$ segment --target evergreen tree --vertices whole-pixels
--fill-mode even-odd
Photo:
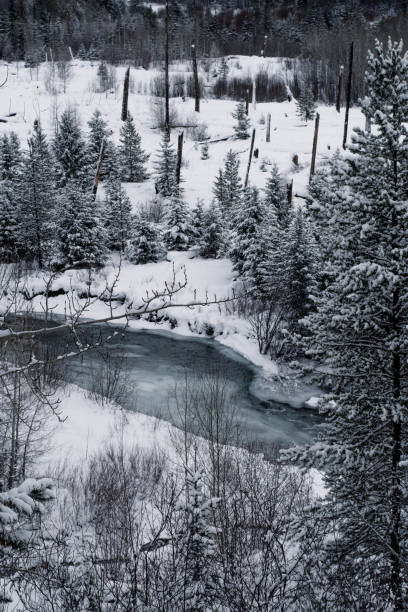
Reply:
[[[181,194],[176,192],[170,199],[167,206],[164,223],[165,227],[164,236],[164,240],[166,245],[169,250],[185,250],[189,247],[191,232],[191,222],[189,212],[186,204]]]
[[[18,201],[15,191],[13,183],[4,182],[0,184],[0,263],[9,263],[18,261],[20,248],[22,243],[22,239],[19,221],[20,221]]]
[[[248,257],[248,254],[258,234],[259,227],[265,217],[265,208],[259,197],[258,189],[254,187],[250,187],[245,190],[242,203],[237,212],[234,219],[235,235],[232,247],[230,251],[230,256],[233,262],[234,269],[240,274],[243,272],[245,263]]]
[[[274,208],[268,210],[264,205],[262,220],[256,225],[255,236],[250,240],[246,250],[245,259],[242,264],[242,275],[249,289],[253,290],[255,298],[263,300],[272,299],[276,303],[281,292],[285,292],[285,286],[280,265],[277,281],[278,281],[280,292],[274,291],[275,274],[277,270],[276,261],[281,256],[282,250],[282,233],[279,226]]]
[[[205,227],[205,215],[203,207],[203,201],[199,198],[195,207],[192,211],[191,216],[191,224],[192,240],[198,243],[202,238]]]
[[[107,140],[110,134],[107,123],[103,118],[101,113],[97,108],[88,122],[89,130],[87,152],[90,164],[96,169],[99,159],[102,146],[104,140]]]
[[[315,117],[316,107],[312,90],[310,87],[305,86],[301,91],[299,98],[296,105],[297,107],[297,113],[300,118],[305,121],[311,120]]]
[[[20,220],[22,243],[22,249],[28,258],[37,260],[41,269],[51,254],[51,238],[54,233],[53,224],[56,196],[54,175],[52,171],[53,167],[53,160],[45,135],[40,126],[37,126],[28,141],[28,151],[24,157],[23,168],[20,184],[21,189]]]
[[[160,233],[160,229],[158,225],[147,220],[144,216],[139,214],[132,219],[131,230],[129,240],[129,245],[126,251],[126,256],[131,263],[138,264],[155,263],[166,258],[167,251],[163,244]]]
[[[164,197],[170,197],[179,191],[179,187],[176,180],[176,154],[167,134],[165,133],[163,136],[161,143],[160,148],[155,166],[156,182],[155,184],[157,192]]]
[[[8,134],[3,134],[0,140],[0,180],[7,180],[11,181],[18,175],[21,170],[22,154],[19,138],[15,132],[11,132]]]
[[[104,92],[108,90],[109,88],[109,76],[107,64],[105,62],[101,62],[98,66],[97,75],[98,79],[99,89],[100,92]]]
[[[106,245],[109,249],[124,252],[129,235],[131,223],[131,212],[132,206],[129,198],[122,187],[119,179],[111,179],[106,183],[105,188],[106,197],[105,202],[105,224],[107,236],[107,241]]]
[[[107,253],[106,249],[107,235],[102,223],[98,202],[94,202],[91,194],[86,193],[75,181],[70,181],[66,186],[60,198],[57,233],[57,246],[58,252],[56,260],[57,265],[65,267],[92,268],[105,264]]]
[[[408,329],[408,180],[408,56],[402,54],[402,44],[393,44],[389,41],[385,49],[377,42],[374,54],[369,54],[366,81],[367,98],[362,111],[372,121],[373,129],[371,133],[356,129],[351,144],[352,162],[341,166],[343,188],[324,201],[316,216],[318,229],[323,218],[327,220],[326,231],[330,233],[329,285],[315,297],[316,310],[303,321],[309,331],[308,354],[324,365],[322,381],[332,390],[321,406],[328,419],[318,441],[305,449],[294,449],[289,455],[303,463],[320,467],[324,473],[327,495],[299,520],[318,534],[322,529],[321,544],[303,576],[306,602],[327,589],[333,610],[351,609],[356,601],[361,609],[402,611],[408,609],[405,560],[408,554],[407,521],[407,490],[408,478],[406,458],[408,449],[407,385]],[[319,565],[326,568],[326,584],[316,582],[314,571]]]
[[[121,167],[121,176],[123,181],[130,182],[142,182],[149,177],[145,168],[145,164],[149,157],[141,148],[141,139],[136,130],[133,119],[129,111],[126,120],[120,130],[120,143],[118,150]]]
[[[266,183],[264,201],[267,210],[274,210],[276,214],[276,219],[282,229],[288,226],[290,219],[290,206],[288,203],[287,195],[283,183],[277,164],[274,164]]]
[[[187,499],[180,508],[185,515],[185,529],[180,535],[182,546],[185,552],[185,577],[184,582],[185,588],[183,596],[183,609],[187,612],[204,612],[215,609],[219,584],[217,568],[215,559],[217,550],[216,539],[218,529],[212,525],[212,511],[216,508],[219,498],[205,499],[201,473],[188,471],[187,478]]]
[[[246,114],[245,103],[241,101],[237,103],[236,109],[232,116],[236,121],[236,125],[234,127],[235,137],[238,139],[245,139],[249,138],[249,134],[250,120]]]
[[[67,109],[61,115],[57,132],[54,139],[54,151],[58,166],[58,183],[60,187],[64,187],[70,179],[76,179],[91,182],[93,178],[91,175],[91,170],[86,163],[85,144],[82,138],[80,124],[75,111],[71,109]]]
[[[213,190],[214,195],[221,212],[230,220],[232,215],[240,207],[243,192],[242,187],[242,183],[239,174],[239,162],[237,154],[230,150],[227,154],[224,169],[220,170],[215,182]]]
[[[222,257],[226,249],[224,232],[220,213],[215,203],[213,203],[204,215],[203,233],[201,237],[199,255],[204,258],[215,258]]]

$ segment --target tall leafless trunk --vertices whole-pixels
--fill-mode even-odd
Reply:
[[[182,131],[178,137],[178,149],[177,156],[176,175],[176,179],[178,185],[180,183],[181,173],[182,156],[183,146],[183,139],[184,135]]]
[[[125,75],[123,91],[122,108],[121,118],[122,122],[127,120],[128,110],[128,104],[129,88],[130,72],[130,68],[128,67]]]
[[[246,92],[246,99],[245,101],[246,103],[245,113],[248,117],[249,113],[249,89],[247,89]]]
[[[317,149],[319,126],[320,117],[319,113],[316,113],[313,144],[312,155],[310,173],[309,182],[310,182],[315,172],[315,165]]]
[[[200,91],[198,74],[197,57],[196,52],[196,48],[195,44],[192,44],[192,52],[193,70],[194,76],[195,98],[195,110],[196,112],[200,112]]]
[[[267,118],[266,136],[266,142],[270,143],[270,137],[271,119],[271,115],[272,114],[268,113]]]
[[[101,148],[98,166],[93,189],[93,197],[95,201],[97,193],[97,192],[101,174],[104,159],[107,143],[104,139]]]
[[[343,145],[343,149],[347,148],[346,147],[348,128],[349,114],[351,99],[352,72],[353,68],[353,57],[354,43],[352,42],[350,46],[349,66],[348,77],[347,91],[346,102],[346,108],[344,128]]]
[[[289,184],[287,184],[287,200],[289,205],[293,204],[292,203],[293,195],[293,178]]]
[[[170,119],[169,96],[169,0],[166,0],[165,17],[165,127],[167,135],[170,136]]]
[[[336,109],[340,114],[341,104],[341,99],[343,83],[344,73],[344,66],[341,66],[340,69],[338,85],[337,99],[336,102]]]
[[[256,130],[254,129],[253,129],[251,141],[250,152],[247,169],[245,181],[245,188],[247,187],[248,183],[250,170],[252,159],[254,146],[255,134]]]

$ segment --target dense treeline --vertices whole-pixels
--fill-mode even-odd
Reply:
[[[315,97],[333,103],[339,66],[346,63],[349,41],[355,40],[355,71],[353,91],[354,101],[363,94],[363,77],[367,52],[377,36],[382,41],[388,36],[406,39],[408,30],[407,1],[403,0],[373,3],[360,0],[345,0],[341,2],[300,0],[290,2],[258,0],[253,2],[231,0],[219,2],[188,0],[170,0],[170,54],[173,59],[189,58],[191,41],[195,40],[201,58],[235,53],[260,54],[264,48],[264,36],[268,36],[266,50],[268,56],[299,57],[307,61],[301,71],[313,86]],[[129,61],[145,66],[163,59],[164,14],[162,10],[153,11],[147,2],[132,0],[127,4],[124,0],[72,0],[62,3],[55,0],[3,0],[0,4],[0,55],[6,59],[26,60],[30,64],[43,60],[47,53],[58,59],[69,58],[69,45],[75,54],[84,59],[104,59],[111,62]]]

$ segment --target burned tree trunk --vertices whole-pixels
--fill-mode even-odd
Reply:
[[[200,91],[198,74],[197,59],[196,52],[196,48],[195,44],[192,44],[192,52],[193,70],[194,76],[195,98],[195,110],[196,112],[200,112]]]
[[[128,67],[125,76],[123,90],[122,109],[121,118],[122,122],[127,120],[128,110],[128,103],[129,89],[130,71],[130,67]]]
[[[248,185],[249,176],[252,159],[254,146],[255,134],[255,129],[253,129],[251,142],[250,151],[246,175],[244,187],[246,188]]]
[[[336,102],[336,109],[340,114],[341,104],[341,99],[343,83],[344,73],[344,66],[341,66],[340,69],[338,85],[337,99]]]
[[[310,182],[315,171],[315,165],[317,149],[318,136],[319,128],[320,117],[319,113],[316,113],[315,124],[314,134],[313,145],[312,154],[311,165],[309,181]]]
[[[343,146],[344,150],[346,147],[348,129],[349,114],[351,99],[352,74],[353,66],[353,55],[354,43],[352,42],[350,46],[349,68],[347,89],[346,106],[345,122],[344,127]]]
[[[106,149],[107,143],[104,139],[101,148],[98,166],[93,189],[93,198],[95,201],[96,197],[99,183],[103,164]]]
[[[166,0],[165,21],[165,129],[168,136],[170,136],[170,120],[169,97],[169,0]]]
[[[270,143],[270,137],[271,119],[271,115],[272,114],[268,113],[267,118],[266,136],[266,142]]]
[[[178,185],[180,183],[181,173],[182,156],[183,148],[183,140],[184,136],[183,132],[181,132],[178,137],[178,149],[177,156],[176,175],[176,179]]]

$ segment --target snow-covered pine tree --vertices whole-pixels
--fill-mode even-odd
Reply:
[[[23,243],[20,226],[19,203],[19,199],[12,182],[9,181],[0,183],[0,263],[10,263],[18,261],[20,249]]]
[[[181,193],[177,192],[169,200],[167,206],[164,223],[164,240],[166,245],[169,250],[187,250],[190,244],[191,228],[191,218],[185,201]]]
[[[275,163],[267,180],[264,192],[264,202],[267,210],[274,209],[278,223],[281,228],[286,228],[289,224],[291,216],[291,212],[286,192],[277,164]]]
[[[155,162],[155,173],[156,179],[155,184],[157,192],[164,197],[170,197],[173,195],[178,193],[179,189],[176,179],[176,154],[168,136],[167,133],[164,133],[160,146],[157,158]]]
[[[205,215],[203,205],[203,201],[199,198],[195,207],[191,212],[191,227],[192,235],[191,233],[192,242],[199,243],[202,237],[205,227]]]
[[[237,154],[230,149],[227,154],[224,169],[220,169],[214,185],[213,192],[217,203],[221,211],[225,216],[228,221],[230,221],[235,212],[239,207],[241,203],[243,191],[242,184],[239,174],[239,162]]]
[[[245,103],[241,100],[237,105],[234,113],[232,113],[232,117],[236,120],[236,124],[233,126],[235,134],[236,139],[245,139],[249,138],[249,134],[250,120],[246,114]]]
[[[331,390],[322,407],[328,418],[317,442],[303,449],[293,449],[288,456],[305,464],[322,468],[327,492],[299,521],[316,532],[323,529],[320,551],[314,561],[302,570],[305,602],[310,607],[324,591],[329,610],[350,610],[350,602],[357,602],[360,609],[401,611],[408,609],[405,560],[408,556],[408,541],[406,528],[408,469],[406,459],[408,448],[408,371],[406,367],[408,352],[408,133],[408,56],[402,52],[402,45],[389,42],[385,48],[377,41],[375,52],[369,54],[366,78],[366,99],[362,112],[372,121],[372,133],[357,129],[353,135],[349,162],[341,167],[343,189],[336,192],[317,209],[317,223],[326,218],[326,235],[330,231],[330,254],[326,251],[331,281],[315,298],[316,311],[303,320],[311,336],[307,344],[309,355],[324,365],[322,380]],[[322,574],[316,579],[314,572],[319,565],[326,570],[326,583],[322,585]],[[296,605],[303,609],[301,600]]]
[[[20,229],[22,242],[21,248],[26,258],[36,260],[41,269],[48,260],[52,253],[52,237],[54,233],[54,218],[56,197],[55,180],[53,172],[53,159],[46,137],[39,124],[28,140],[28,150],[23,157],[23,167],[18,188],[20,192]]]
[[[11,132],[8,134],[4,133],[0,140],[0,180],[5,180],[12,181],[19,173],[21,169],[22,155],[19,138],[15,132]]]
[[[123,181],[141,183],[148,178],[148,174],[146,170],[145,165],[149,157],[141,148],[141,138],[137,131],[131,114],[128,111],[126,120],[123,124],[120,131],[120,142],[118,149],[121,171],[121,177]]]
[[[139,214],[134,217],[132,221],[129,239],[129,244],[126,253],[126,257],[131,263],[138,264],[155,263],[166,258],[167,251],[162,240],[160,227],[159,225],[147,220],[144,216]]]
[[[97,108],[88,122],[89,131],[87,145],[87,154],[91,167],[96,170],[99,159],[103,141],[109,139],[110,131],[106,122],[103,118],[101,113]]]
[[[71,267],[84,268],[99,267],[105,263],[107,255],[106,243],[107,237],[102,221],[102,217],[98,201],[93,201],[92,193],[85,192],[76,181],[69,181],[60,197],[57,232],[57,246],[56,265],[63,267]]]
[[[222,257],[227,249],[226,248],[226,243],[220,211],[214,201],[206,212],[205,210],[204,217],[203,232],[200,241],[200,248],[199,253],[202,258],[215,258]]]
[[[67,109],[61,114],[57,133],[55,134],[53,146],[56,160],[58,165],[57,171],[58,179],[58,186],[63,187],[72,179],[81,180],[81,182],[92,182],[92,170],[86,162],[86,148],[85,143],[82,137],[80,125],[76,112],[72,109]]]
[[[123,188],[119,179],[110,179],[105,185],[105,192],[106,196],[104,206],[104,221],[107,237],[107,241],[106,245],[109,249],[124,252],[130,231],[131,223],[131,212],[132,208],[130,200]]]
[[[265,207],[260,199],[258,189],[254,187],[248,187],[244,192],[242,202],[235,215],[234,222],[235,237],[230,252],[230,256],[233,263],[234,270],[241,274],[243,273],[244,266],[251,248],[258,234],[259,228],[265,217]]]
[[[316,110],[316,106],[312,89],[305,85],[302,89],[299,95],[299,98],[296,105],[297,107],[297,113],[301,120],[306,121],[312,120],[314,118]]]
[[[179,507],[185,516],[185,530],[180,534],[181,546],[184,550],[185,558],[183,600],[183,605],[182,609],[186,612],[205,612],[215,609],[218,602],[220,572],[217,572],[216,556],[217,550],[216,538],[218,530],[213,524],[212,515],[213,509],[217,506],[219,499],[214,497],[206,500],[203,490],[202,477],[200,473],[188,470],[186,479],[187,493],[187,500]]]

